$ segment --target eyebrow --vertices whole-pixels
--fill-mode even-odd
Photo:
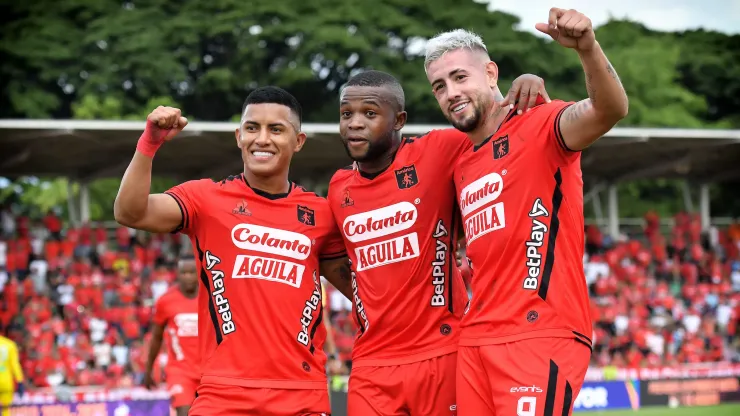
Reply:
[[[458,68],[454,69],[448,73],[448,76],[453,76],[458,73],[465,71],[461,68]],[[437,83],[442,82],[442,78],[438,78],[432,82],[432,85],[436,85]]]
[[[276,127],[286,127],[288,126],[284,123],[280,122],[271,122],[273,123],[268,123],[267,126],[271,128]],[[244,125],[248,125],[259,126],[262,124],[261,123],[254,121],[250,120],[246,120],[243,124]]]
[[[379,100],[374,98],[369,98],[367,99],[363,99],[361,103],[366,104],[374,105],[381,108],[381,104]],[[346,105],[350,103],[350,101],[346,99],[342,99],[340,103],[340,105]]]

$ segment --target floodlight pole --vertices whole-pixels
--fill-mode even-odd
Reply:
[[[90,204],[89,185],[88,181],[80,181],[80,224],[89,224],[90,218]]]

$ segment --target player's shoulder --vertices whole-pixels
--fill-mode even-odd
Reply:
[[[184,182],[174,188],[188,189],[186,190],[209,191],[215,191],[220,189],[229,188],[237,185],[239,180],[242,180],[241,175],[232,175],[225,178],[219,179],[206,178],[196,179]]]
[[[292,192],[293,196],[299,204],[307,205],[306,204],[317,207],[321,208],[328,207],[328,202],[326,198],[317,194],[317,193],[311,191],[300,185],[296,184],[294,189]]]
[[[177,285],[171,285],[157,300],[154,304],[158,307],[161,307],[170,303],[177,300],[179,292]]]
[[[569,106],[573,104],[573,102],[571,102],[560,100],[552,100],[548,103],[542,103],[538,104],[533,107],[527,112],[522,115],[524,119],[546,119],[550,118],[553,113],[557,113],[563,110]]]
[[[336,171],[332,176],[329,182],[329,188],[331,189],[332,185],[342,183],[352,178],[354,174],[355,168],[353,164],[341,168]]]

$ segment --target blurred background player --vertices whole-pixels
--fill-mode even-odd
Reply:
[[[197,269],[194,256],[180,258],[177,268],[177,285],[172,287],[155,302],[152,331],[143,385],[150,390],[156,386],[152,372],[155,361],[159,356],[164,334],[167,333],[167,363],[165,370],[168,389],[171,396],[171,404],[178,416],[186,416],[194,399],[201,373],[199,368],[200,358],[198,351],[198,307],[197,300],[198,290]]]
[[[10,412],[9,408],[13,400],[14,391],[23,396],[24,388],[24,379],[20,364],[19,357],[18,348],[15,342],[5,337],[0,335],[0,416],[9,416]]]
[[[554,101],[520,113],[502,108],[495,103],[503,99],[498,89],[498,71],[480,37],[462,29],[444,33],[430,40],[426,46],[425,69],[436,98],[447,119],[458,129],[467,133],[474,146],[460,158],[454,173],[467,242],[467,257],[473,262],[472,299],[462,323],[457,379],[458,412],[461,416],[569,414],[583,382],[590,359],[592,328],[587,285],[583,270],[584,242],[583,187],[579,152],[598,139],[627,114],[627,98],[619,78],[596,41],[590,20],[576,10],[551,9],[548,23],[536,26],[563,46],[576,49],[583,66],[589,98],[576,104]]]
[[[448,415],[455,410],[455,373],[459,332],[458,324],[468,300],[467,291],[453,259],[459,230],[459,224],[452,171],[448,169],[471,144],[465,134],[454,129],[436,130],[420,137],[402,139],[401,132],[406,120],[404,91],[398,80],[391,75],[378,71],[366,71],[351,78],[340,94],[340,134],[347,153],[357,163],[336,173],[331,180],[328,196],[337,224],[341,224],[346,246],[355,270],[355,318],[360,329],[355,339],[348,395],[348,414],[365,416],[395,414],[426,416]],[[534,75],[523,75],[516,80],[517,91],[546,95],[543,81]],[[528,97],[512,97],[524,106],[529,104]]]
[[[195,252],[202,286],[199,291],[198,318],[202,378],[189,414],[193,416],[222,414],[319,415],[331,412],[323,347],[325,335],[320,274],[349,298],[350,294],[350,272],[343,243],[326,200],[287,180],[292,156],[305,145],[306,134],[301,131],[301,106],[292,95],[278,87],[260,87],[250,93],[245,102],[235,140],[243,161],[243,173],[217,182],[210,179],[193,180],[173,187],[164,194],[150,194],[152,160],[158,148],[188,125],[178,108],[158,107],[148,116],[146,129],[123,179],[114,207],[117,222],[130,227],[158,233],[179,231],[189,236]]]

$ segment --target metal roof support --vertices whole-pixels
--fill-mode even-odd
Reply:
[[[86,181],[79,181],[80,189],[80,200],[79,204],[80,210],[80,224],[89,224],[91,215],[90,214],[90,206],[89,183]]]
[[[617,183],[610,183],[608,187],[608,232],[612,239],[615,243],[619,237],[619,225],[618,194]]]
[[[710,206],[710,185],[707,183],[700,183],[700,198],[699,205],[702,231],[708,231],[711,225]]]
[[[68,179],[67,182],[67,200],[69,220],[71,224],[75,226],[79,225],[79,218],[77,214],[74,189],[73,186],[73,181]]]

